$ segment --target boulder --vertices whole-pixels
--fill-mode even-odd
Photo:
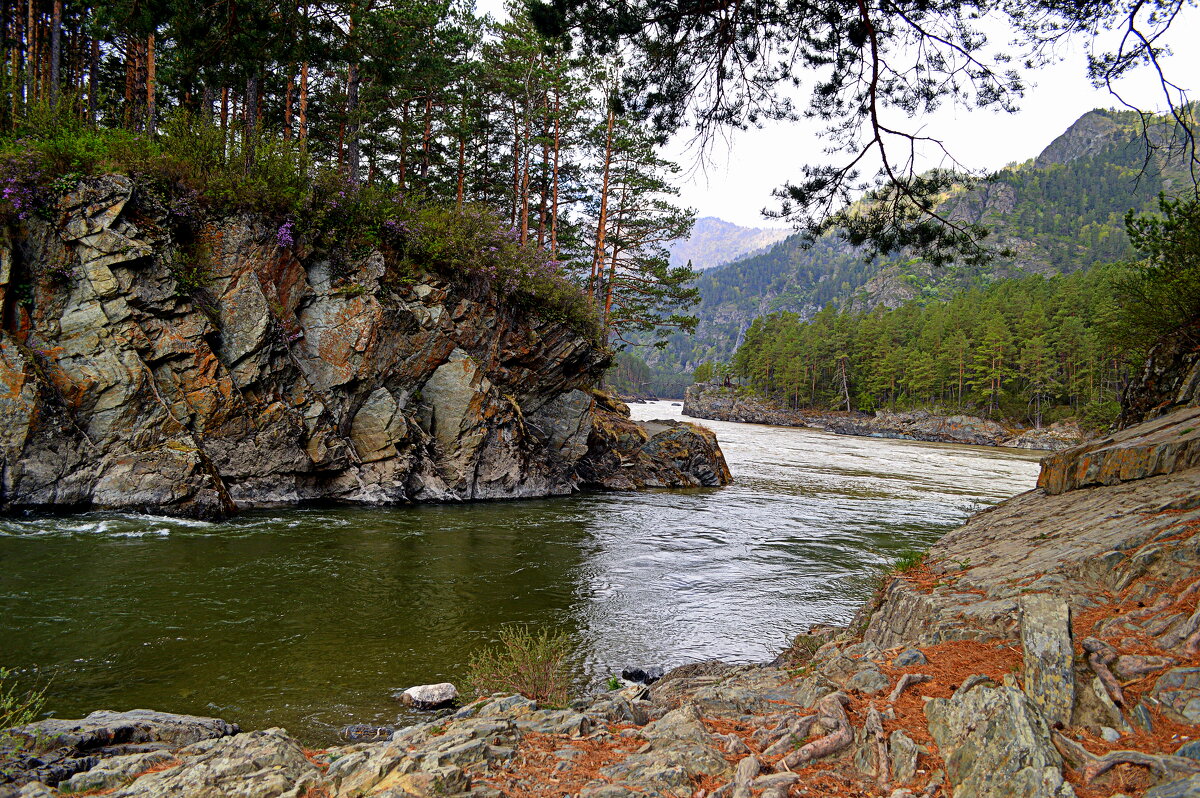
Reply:
[[[1147,655],[1120,655],[1116,660],[1112,668],[1113,673],[1122,681],[1129,681],[1167,668],[1175,664],[1176,660],[1168,657]]]
[[[172,768],[146,774],[109,794],[110,798],[190,798],[274,798],[304,794],[305,785],[318,786],[321,780],[321,772],[305,755],[299,743],[279,728],[198,742],[177,752],[179,764]]]
[[[442,683],[414,686],[406,689],[399,694],[398,699],[403,705],[422,710],[430,710],[452,705],[459,700],[459,692],[453,683]]]
[[[1200,668],[1175,668],[1168,671],[1158,678],[1151,692],[1151,696],[1158,704],[1161,711],[1169,718],[1180,723],[1192,725],[1200,725]]]
[[[175,714],[142,709],[119,712],[106,710],[95,711],[82,719],[68,719],[50,718],[12,729],[8,732],[38,751],[68,748],[78,752],[91,752],[103,748],[113,748],[133,744],[161,743],[166,747],[177,747],[208,739],[223,737],[238,733],[238,726],[216,718]]]
[[[1074,798],[1073,789],[1063,780],[1063,760],[1052,743],[1049,729],[1034,703],[1018,688],[1006,686],[993,687],[977,680],[968,680],[949,699],[931,699],[924,707],[930,731],[946,764],[946,772],[955,798]]]
[[[1200,795],[1200,774],[1183,779],[1172,781],[1153,787],[1144,794],[1144,798],[1195,798]]]
[[[1024,596],[1020,599],[1021,621],[1020,631],[1024,652],[1024,690],[1052,726],[1064,727],[1069,724],[1074,702],[1074,675],[1072,670],[1074,658],[1070,624],[1070,609],[1065,601],[1049,594],[1036,593]]]
[[[727,774],[730,769],[718,740],[704,727],[699,713],[693,704],[672,711],[642,729],[641,736],[649,741],[648,748],[600,770],[601,776],[611,784],[643,793],[688,798],[693,794],[695,781],[702,776],[717,776]],[[598,788],[604,785],[594,784],[588,787]]]
[[[907,733],[899,729],[892,732],[888,740],[888,755],[891,765],[891,776],[894,783],[903,785],[912,781],[916,773],[920,748]]]
[[[1200,740],[1193,740],[1182,745],[1176,750],[1174,755],[1188,758],[1200,761]]]
[[[1159,475],[1175,473],[1200,466],[1200,407],[1187,406],[1146,423],[1050,456],[1044,462],[1037,485],[1049,493],[1055,494],[1095,485],[1113,485]]]
[[[907,648],[896,655],[892,662],[893,667],[900,668],[925,665],[928,661],[924,654],[919,649],[911,648]]]

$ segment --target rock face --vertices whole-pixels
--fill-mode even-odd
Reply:
[[[1153,419],[1181,407],[1200,405],[1200,320],[1162,339],[1153,346],[1141,371],[1127,386],[1122,397],[1122,412],[1117,425],[1122,428]]]
[[[1113,485],[1186,470],[1200,466],[1200,407],[1185,406],[1143,424],[1056,454],[1046,459],[1037,485],[1052,494],[1095,485]]]
[[[873,414],[853,412],[830,412],[784,409],[767,400],[708,384],[697,384],[686,388],[683,414],[696,418],[786,426],[809,427],[847,435],[1030,449],[1062,450],[1076,445],[1083,439],[1080,429],[1073,422],[1064,422],[1040,429],[1010,429],[994,421],[966,415],[941,416],[925,411],[896,413],[884,410]]]
[[[609,394],[597,393],[587,454],[578,471],[585,487],[626,490],[650,487],[713,487],[731,483],[732,477],[713,432],[699,425],[669,420],[635,423],[630,420],[627,406]]]
[[[5,745],[4,736],[0,736],[0,786],[7,781],[6,774],[15,774],[18,784],[31,781],[52,784],[68,781],[75,790],[106,789],[129,775],[160,763],[164,752],[203,741],[238,734],[239,728],[220,719],[141,710],[118,712],[100,710],[78,720],[52,718],[6,731],[13,744]]]
[[[189,250],[176,240],[167,216],[128,177],[88,178],[59,201],[57,220],[31,219],[18,237],[0,239],[0,285],[5,321],[0,352],[0,509],[67,507],[142,510],[206,517],[246,508],[322,499],[366,504],[564,495],[577,489],[588,460],[607,454],[593,449],[593,387],[607,365],[609,355],[565,324],[520,312],[486,285],[456,285],[431,275],[415,278],[394,274],[377,251],[339,268],[278,245],[273,230],[253,217],[230,218],[203,224]]]

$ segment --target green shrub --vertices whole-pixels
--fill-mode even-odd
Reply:
[[[533,632],[527,626],[505,628],[500,631],[498,644],[472,654],[468,665],[467,682],[476,695],[489,695],[500,692],[517,692],[528,698],[553,706],[562,706],[567,703],[574,680],[570,665],[572,647],[568,637],[561,633],[550,633],[544,630]]]
[[[45,686],[21,689],[17,683],[15,670],[8,668],[0,667],[0,743],[6,742],[7,730],[36,721],[42,713],[46,690]]]

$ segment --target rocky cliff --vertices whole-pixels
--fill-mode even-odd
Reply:
[[[815,428],[838,434],[911,440],[1043,450],[1064,450],[1076,445],[1082,440],[1081,429],[1073,422],[1058,423],[1041,429],[1024,429],[1005,426],[993,420],[964,415],[944,416],[926,411],[894,412],[884,410],[873,413],[784,409],[772,401],[712,384],[703,383],[689,386],[685,392],[682,414],[696,418],[737,422]]]
[[[398,273],[378,251],[346,255],[337,265],[280,243],[276,229],[253,217],[218,218],[198,224],[190,251],[179,245],[169,213],[127,177],[88,177],[60,198],[50,218],[30,218],[14,232],[0,232],[0,294],[4,321],[0,346],[0,509],[109,508],[212,517],[244,508],[323,500],[376,504],[566,495],[583,485],[608,486],[595,461],[609,454],[593,435],[594,386],[608,363],[608,354],[570,326],[517,308],[486,282],[456,282],[437,275]],[[721,484],[723,460],[704,463],[702,475],[673,471],[674,484]],[[697,439],[712,457],[720,457],[714,442]]]

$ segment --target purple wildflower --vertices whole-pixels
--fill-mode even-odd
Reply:
[[[289,220],[279,227],[276,234],[276,240],[279,247],[284,248],[291,248],[294,244],[294,223]]]

